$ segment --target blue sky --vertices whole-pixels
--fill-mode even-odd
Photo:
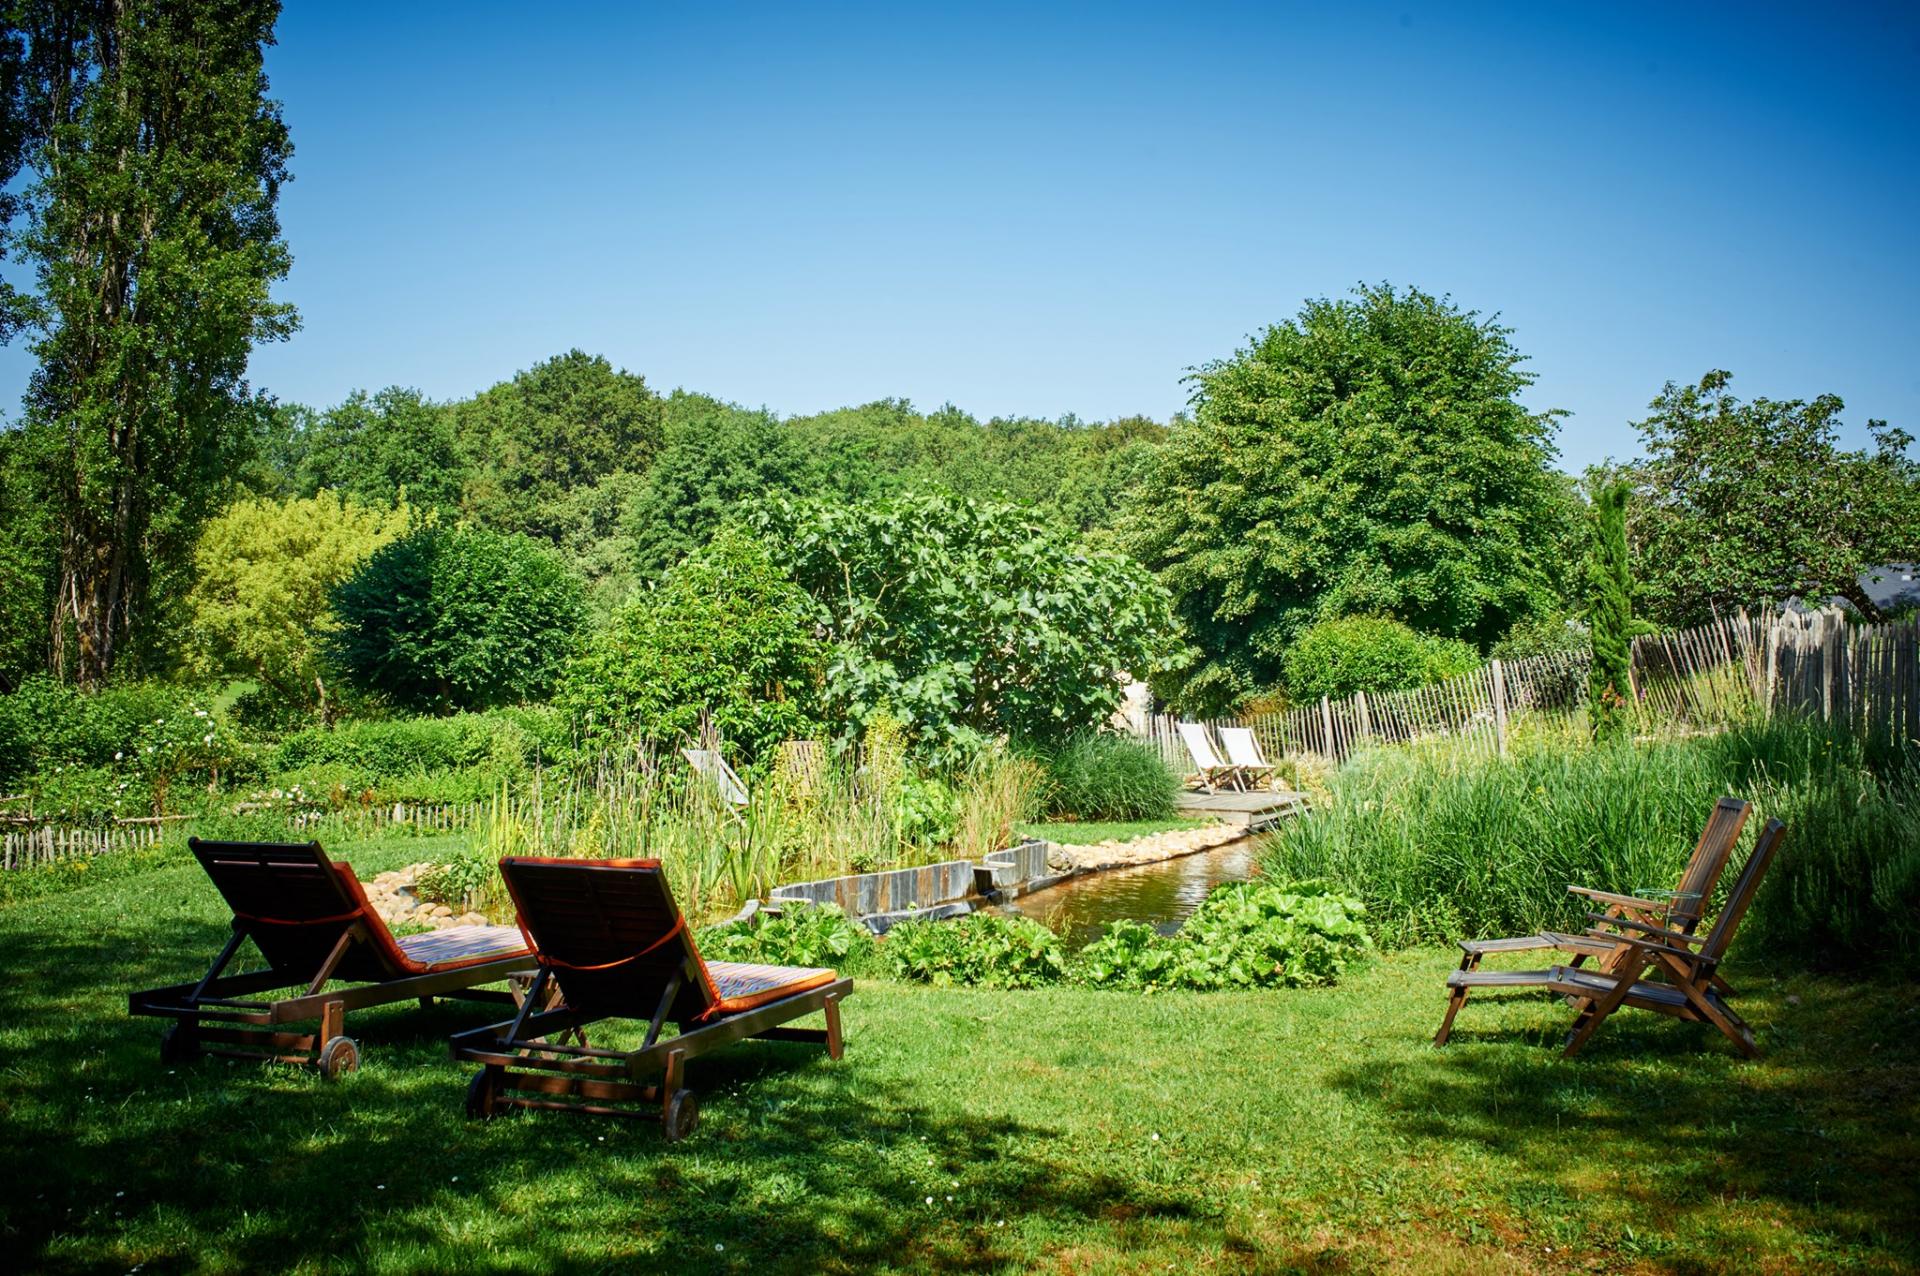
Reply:
[[[1726,366],[1744,395],[1842,394],[1854,439],[1871,415],[1920,431],[1920,22],[1911,8],[1670,5],[958,6],[358,5],[291,0],[268,66],[298,149],[281,210],[297,265],[281,292],[303,311],[304,331],[255,357],[253,379],[283,398],[328,405],[355,388],[408,383],[440,398],[466,395],[571,345],[604,354],[665,390],[679,385],[789,414],[895,396],[987,414],[1167,415],[1185,403],[1182,374],[1318,297],[1369,279],[1416,285],[1505,318],[1539,379],[1529,401],[1574,412],[1560,436],[1568,468],[1634,450],[1629,424],[1663,382]],[[26,365],[18,350],[0,355],[0,400],[15,402]]]

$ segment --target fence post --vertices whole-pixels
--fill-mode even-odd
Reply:
[[[1354,697],[1354,703],[1359,736],[1363,742],[1369,739],[1372,734],[1372,726],[1367,702],[1364,691],[1356,691]]]
[[[1334,760],[1338,759],[1334,741],[1332,717],[1329,697],[1323,695],[1321,705],[1322,724],[1326,746],[1325,752],[1329,759]]]
[[[1508,734],[1506,688],[1503,662],[1498,658],[1491,660],[1492,693],[1497,750],[1502,759],[1508,755]]]

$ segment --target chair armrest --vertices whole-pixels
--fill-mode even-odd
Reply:
[[[1597,913],[1587,913],[1588,919],[1614,927],[1626,927],[1645,934],[1688,945],[1700,945],[1704,943],[1704,938],[1653,925],[1613,914]]]
[[[1669,907],[1669,903],[1607,892],[1579,886],[1569,885],[1568,889],[1570,893],[1578,894],[1602,903],[1610,904],[1645,912],[1661,912]]]

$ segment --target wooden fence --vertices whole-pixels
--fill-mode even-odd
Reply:
[[[1839,722],[1876,743],[1920,741],[1920,620],[1870,626],[1851,623],[1838,609],[1815,612],[1739,613],[1694,629],[1650,635],[1634,640],[1630,670],[1631,696],[1643,727],[1717,727],[1760,710],[1792,710]],[[1522,713],[1571,716],[1584,710],[1591,653],[1580,651],[1490,663],[1462,676],[1410,690],[1322,700],[1278,713],[1208,720],[1208,725],[1251,728],[1267,756],[1308,755],[1340,762],[1363,746],[1446,739],[1504,754],[1513,717]],[[1174,715],[1148,714],[1139,736],[1175,770],[1193,769]]]
[[[92,856],[107,852],[154,845],[165,835],[160,821],[148,821],[102,828],[80,828],[40,825],[13,829],[0,836],[0,866],[7,870],[49,864],[61,859]]]

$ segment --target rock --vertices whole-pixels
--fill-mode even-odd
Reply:
[[[468,912],[460,915],[454,922],[455,925],[472,926],[482,926],[488,924],[485,916],[478,912]]]
[[[453,916],[453,911],[449,905],[443,904],[433,905],[432,914],[436,917],[449,917]]]

